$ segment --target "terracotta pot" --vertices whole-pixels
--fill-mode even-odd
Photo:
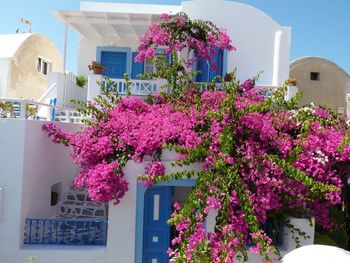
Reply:
[[[102,73],[102,68],[96,67],[94,68],[93,69],[93,74],[98,74],[98,75]]]
[[[233,80],[233,76],[230,74],[226,74],[224,78],[224,81],[227,82],[231,82]]]

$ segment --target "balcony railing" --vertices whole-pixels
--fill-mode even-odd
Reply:
[[[54,245],[86,245],[105,246],[107,239],[107,229],[108,225],[107,221],[101,220],[83,220],[49,219],[26,219],[25,223],[24,244]]]
[[[2,107],[0,107],[0,118],[10,118],[27,119],[49,121],[53,121],[73,123],[81,123],[85,116],[84,116],[76,110],[70,108],[47,104],[29,100],[21,99],[16,99],[0,98],[0,103],[2,103]]]
[[[132,95],[141,96],[145,96],[151,93],[155,93],[160,91],[158,85],[158,81],[156,80],[138,80],[132,79],[134,80],[130,80],[130,92]],[[126,80],[124,79],[110,79],[110,80],[117,91],[120,95],[126,95]],[[104,79],[103,83],[104,82],[107,87],[108,83]]]

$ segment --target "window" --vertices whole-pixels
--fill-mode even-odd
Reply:
[[[337,107],[337,113],[340,114],[344,114],[345,112],[345,111],[344,107]]]
[[[215,51],[215,55],[210,57],[210,62],[204,59],[198,59],[197,62],[197,70],[201,72],[196,76],[196,82],[210,82],[218,76],[222,76],[223,74],[223,67],[224,53],[222,50],[216,49]],[[212,65],[216,65],[213,68]]]
[[[146,61],[144,63],[144,74],[151,74],[156,72],[157,70],[155,66],[155,64],[153,60],[154,59],[146,59]],[[159,53],[156,53],[155,57],[157,58],[161,56],[163,54]],[[169,57],[167,54],[165,57],[167,61],[168,65],[169,63]]]
[[[144,63],[144,74],[151,74],[155,72],[156,71],[155,66],[155,65],[152,59],[147,59]]]
[[[48,75],[49,72],[51,72],[51,63],[44,59],[39,57],[38,60],[37,64],[37,68],[38,72],[44,75]]]
[[[55,206],[56,205],[60,202],[61,197],[62,185],[62,181],[51,186],[51,206]]]
[[[317,81],[321,80],[320,79],[320,73],[318,72],[310,72],[310,80]]]

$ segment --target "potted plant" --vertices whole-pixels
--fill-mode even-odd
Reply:
[[[100,74],[107,69],[105,68],[107,67],[105,67],[100,63],[96,61],[92,61],[92,62],[88,67],[90,71],[93,71],[93,74]]]
[[[296,79],[292,79],[290,78],[286,80],[285,83],[286,85],[291,86],[297,86],[297,80]]]
[[[76,76],[76,82],[77,86],[84,88],[88,80],[83,76]]]
[[[231,73],[226,73],[224,77],[224,81],[227,82],[231,82],[233,79],[233,74]]]

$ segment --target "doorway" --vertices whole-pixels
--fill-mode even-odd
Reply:
[[[166,223],[173,211],[173,204],[176,202],[182,205],[187,199],[193,188],[193,185],[176,185],[158,185],[144,190],[143,207],[142,249],[142,263],[166,263],[170,261],[166,250],[171,246],[171,241],[177,234],[175,229]]]

